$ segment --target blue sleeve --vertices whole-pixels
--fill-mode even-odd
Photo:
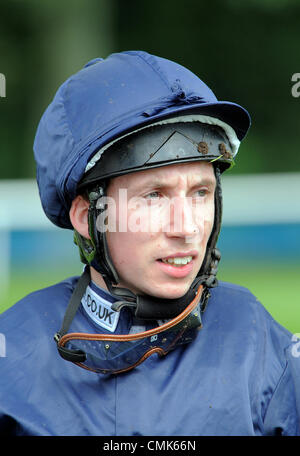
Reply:
[[[300,340],[297,340],[286,349],[286,356],[287,362],[284,370],[271,399],[267,409],[264,422],[266,435],[300,436]]]

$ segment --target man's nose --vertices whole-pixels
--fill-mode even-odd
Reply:
[[[169,218],[165,231],[167,236],[169,237],[186,238],[190,239],[200,235],[203,236],[203,222],[196,216],[193,204],[188,197],[179,197],[172,199],[169,205]]]

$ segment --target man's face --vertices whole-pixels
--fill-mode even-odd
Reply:
[[[106,234],[108,246],[112,259],[120,278],[120,285],[130,289],[136,293],[168,298],[177,298],[183,296],[189,289],[200,268],[204,258],[207,244],[214,223],[214,194],[216,183],[213,166],[206,162],[194,162],[166,166],[129,174],[112,179],[107,191],[108,201],[111,197],[115,204],[110,205],[107,213],[109,222]]]

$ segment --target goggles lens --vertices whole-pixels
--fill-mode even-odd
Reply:
[[[202,286],[200,286],[194,299],[190,304],[180,315],[164,324],[155,328],[141,333],[124,335],[93,334],[77,333],[70,333],[63,336],[58,343],[58,348],[61,347],[75,353],[80,357],[80,361],[73,361],[78,365],[89,370],[100,373],[118,373],[127,371],[135,367],[155,352],[161,356],[165,355],[171,350],[180,345],[191,342],[196,336],[201,326],[200,306],[199,303],[201,294]]]

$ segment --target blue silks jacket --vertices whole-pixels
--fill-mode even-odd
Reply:
[[[52,335],[60,328],[65,309],[78,278],[73,277],[56,285],[30,294],[0,316],[0,330],[6,341],[6,356],[0,359],[0,435],[104,435],[108,436],[121,435],[225,436],[300,435],[300,342],[295,341],[290,333],[279,325],[249,291],[239,286],[221,282],[212,290],[212,294],[202,318],[203,326],[196,339],[190,344],[178,347],[163,358],[154,355],[130,372],[117,375],[103,375],[87,371],[60,358]],[[74,317],[82,331],[91,332],[91,322],[82,310]]]
[[[96,374],[82,369],[62,359],[58,354],[53,336],[60,328],[66,307],[78,278],[74,277],[56,285],[30,294],[0,316],[0,333],[5,341],[5,356],[0,357],[0,434],[25,435],[275,435],[299,435],[300,397],[300,349],[290,333],[276,323],[251,293],[238,286],[221,283],[214,289],[203,317],[203,328],[191,344],[178,347],[164,358],[154,355],[132,371],[115,376]],[[47,217],[58,226],[72,229],[68,214],[71,202],[76,194],[77,185],[89,161],[98,149],[118,137],[139,127],[169,116],[196,113],[216,117],[233,127],[240,141],[246,134],[251,122],[247,111],[234,103],[218,101],[214,94],[201,80],[188,70],[174,62],[139,51],[111,54],[106,60],[95,59],[61,86],[42,118],[35,137],[34,151],[37,168],[37,178],[42,205]],[[76,324],[84,332],[89,332],[92,324],[82,311],[76,315]]]

